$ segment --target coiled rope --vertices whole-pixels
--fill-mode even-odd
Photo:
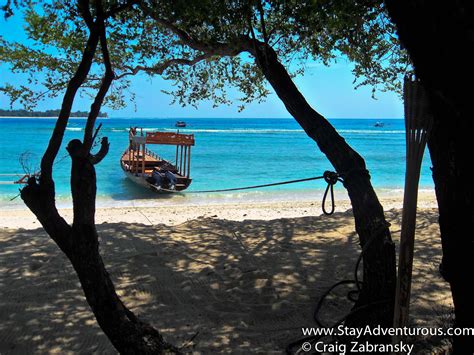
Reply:
[[[320,298],[317,303],[313,314],[313,318],[317,325],[322,328],[335,328],[346,321],[347,318],[368,308],[388,303],[388,300],[383,300],[367,303],[352,309],[350,312],[331,325],[324,324],[319,317],[319,313],[323,305],[326,298],[331,294],[333,290],[343,285],[355,284],[356,288],[357,289],[348,291],[346,297],[351,302],[356,303],[361,292],[363,281],[360,281],[358,275],[358,271],[363,257],[378,234],[380,228],[373,232],[373,234],[362,249],[355,264],[354,271],[354,279],[346,279],[335,283],[326,290]],[[314,335],[301,338],[288,344],[286,348],[286,354],[291,355],[298,355],[305,351],[302,348],[302,344],[307,342],[311,344],[312,346],[321,339],[327,337],[323,332],[321,335]],[[330,336],[335,340],[337,340],[337,335],[335,334]],[[321,354],[317,350],[312,353]]]

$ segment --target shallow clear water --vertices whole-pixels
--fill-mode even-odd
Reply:
[[[262,119],[234,118],[200,119],[186,119],[187,126],[179,132],[195,134],[196,145],[192,150],[191,173],[193,182],[187,192],[200,190],[221,189],[283,181],[321,175],[326,170],[332,170],[331,165],[313,142],[293,119]],[[388,193],[400,192],[403,187],[405,170],[405,142],[404,121],[383,119],[384,127],[374,127],[376,119],[335,119],[330,121],[351,146],[365,158],[372,177],[372,183],[377,190]],[[131,200],[155,200],[157,195],[128,181],[119,166],[119,159],[127,144],[129,126],[142,127],[146,130],[161,130],[176,131],[174,119],[135,119],[102,119],[101,135],[108,136],[111,144],[109,154],[97,168],[99,204],[116,205],[126,205]],[[49,139],[55,119],[23,118],[0,118],[0,181],[11,181],[17,177],[2,174],[24,174],[19,159],[21,153],[28,152],[27,165],[33,169],[39,167],[39,161]],[[303,183],[273,187],[245,192],[202,194],[177,194],[159,197],[162,202],[171,203],[213,201],[217,202],[256,199],[270,200],[283,197],[288,198],[320,195],[325,187],[321,180]],[[71,138],[82,138],[85,119],[70,119],[66,134],[54,171],[57,187],[58,203],[68,205],[70,201],[69,176],[70,162],[64,147]],[[3,207],[22,205],[19,199],[8,201],[18,193],[18,185],[0,184],[0,202]],[[429,155],[425,154],[419,188],[431,189],[433,185],[431,178]],[[175,149],[170,146],[156,146],[151,149],[173,162]],[[342,186],[338,183],[337,188],[341,190]]]

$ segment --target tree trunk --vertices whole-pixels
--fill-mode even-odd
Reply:
[[[403,1],[386,0],[388,10],[397,27],[400,39],[407,50],[414,65],[416,74],[430,95],[431,109],[434,116],[434,125],[428,145],[433,166],[433,177],[439,210],[439,221],[443,251],[442,274],[450,284],[455,310],[455,326],[474,329],[474,290],[471,285],[474,275],[474,234],[471,229],[474,224],[474,188],[472,184],[472,134],[474,127],[472,115],[472,103],[474,75],[471,52],[474,45],[474,38],[472,34],[474,30],[474,5],[473,1],[434,2],[401,0]],[[453,350],[455,354],[472,354],[474,350],[474,336],[454,336]]]
[[[47,148],[41,161],[41,175],[38,182],[34,176],[29,179],[27,185],[21,191],[21,197],[25,203],[36,216],[46,231],[70,260],[78,276],[86,298],[96,318],[99,325],[118,351],[125,354],[160,354],[167,351],[179,354],[179,350],[166,343],[157,330],[150,325],[142,322],[122,303],[117,294],[99,253],[99,245],[95,222],[96,184],[95,164],[101,161],[108,151],[108,140],[104,137],[99,153],[91,156],[90,151],[94,138],[92,131],[101,106],[114,77],[107,49],[104,15],[100,1],[96,10],[98,18],[93,22],[89,7],[89,1],[81,0],[79,4],[79,9],[88,25],[90,33],[81,61],[65,92],[60,113]],[[55,204],[55,187],[52,173],[54,161],[60,148],[76,93],[86,79],[91,67],[99,40],[102,48],[102,54],[106,68],[106,72],[89,114],[85,132],[85,144],[77,139],[69,142],[67,149],[72,160],[71,181],[71,188],[73,200],[73,222],[72,227],[60,216]]]
[[[59,214],[55,206],[50,204],[50,195],[54,193],[54,185],[49,187],[53,190],[44,194],[45,188],[41,188],[35,178],[30,178],[26,187],[22,189],[21,196],[25,203],[36,216],[47,232],[65,254],[71,262],[79,278],[83,291],[99,325],[117,350],[121,353],[160,354],[167,351],[175,353],[180,353],[175,347],[165,342],[157,330],[150,325],[142,322],[130,311],[124,305],[119,298],[99,253],[99,245],[95,222],[96,178],[94,166],[91,161],[95,156],[84,157],[82,143],[78,140],[72,140],[67,148],[72,159],[71,182],[71,189],[73,198],[74,220],[71,228]],[[103,144],[108,145],[107,139]]]
[[[381,204],[380,204],[371,184],[370,177],[363,159],[357,152],[352,149],[327,120],[310,106],[295,85],[284,67],[279,61],[275,52],[271,47],[255,40],[248,50],[255,56],[257,64],[278,95],[285,105],[288,111],[298,122],[310,138],[316,142],[319,148],[327,157],[338,173],[344,180],[344,185],[348,192],[353,208],[356,230],[360,238],[360,243],[364,251],[363,262],[363,286],[357,303],[354,308],[364,307],[363,312],[357,312],[347,320],[346,324],[351,326],[378,325],[386,327],[391,326],[393,317],[393,305],[396,277],[395,250]],[[389,341],[389,338],[380,339],[376,341]]]
[[[464,120],[471,127],[461,130],[445,119],[437,118],[429,144],[429,148],[433,166],[433,177],[439,209],[439,221],[442,241],[443,257],[440,269],[443,276],[450,284],[455,310],[455,327],[474,329],[474,289],[471,284],[474,279],[474,270],[473,234],[471,230],[474,222],[474,213],[472,179],[472,168],[468,168],[472,161],[472,157],[468,157],[466,153],[473,151],[459,145],[461,139],[465,144],[473,138],[467,136],[464,132],[472,133],[473,127],[471,118]],[[474,353],[474,335],[470,336],[455,337],[453,345],[455,354]],[[437,110],[437,116],[443,111]],[[438,109],[440,105],[434,104]],[[461,150],[461,155],[457,152]]]
[[[94,218],[95,212],[96,180],[95,169],[89,158],[83,155],[82,143],[78,140],[72,140],[67,147],[72,159],[71,182],[71,189],[73,197],[74,221],[71,228],[60,216],[51,215],[42,203],[39,187],[34,179],[30,179],[28,185],[22,190],[21,195],[28,207],[33,211],[48,233],[54,240],[65,241],[58,244],[71,262],[78,276],[86,298],[100,326],[117,350],[121,353],[128,354],[132,353],[159,354],[167,351],[178,352],[176,348],[166,343],[156,329],[149,325],[140,321],[120,300],[99,253],[99,243]]]
[[[106,270],[99,252],[99,244],[95,224],[96,176],[94,167],[89,158],[83,156],[82,142],[73,139],[68,146],[68,150],[72,158],[71,183],[71,190],[73,198],[74,219],[71,238],[73,242],[71,251],[67,254],[76,271],[88,302],[99,324],[116,348],[122,353],[162,353],[165,348],[165,344],[160,334],[152,327],[138,320],[136,316],[126,308],[117,295],[113,284]]]

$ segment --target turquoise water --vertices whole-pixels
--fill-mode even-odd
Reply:
[[[186,119],[187,126],[179,132],[195,134],[196,145],[192,150],[191,173],[193,182],[187,193],[160,197],[145,189],[136,186],[125,178],[119,166],[119,159],[127,144],[129,127],[133,125],[149,130],[175,131],[175,119],[153,119],[136,118],[132,119],[102,119],[103,126],[100,134],[108,136],[111,144],[109,154],[97,168],[99,205],[126,205],[132,200],[150,200],[158,198],[165,203],[197,201],[226,201],[304,196],[314,193],[319,196],[325,187],[322,180],[274,187],[246,192],[219,193],[200,195],[190,193],[198,190],[221,189],[303,178],[320,175],[326,170],[333,170],[328,161],[293,119],[250,119],[246,118],[198,119]],[[342,136],[365,158],[372,177],[373,186],[381,193],[399,192],[403,188],[405,167],[405,146],[404,121],[399,119],[383,120],[385,127],[374,127],[376,120],[368,119],[335,119],[330,121]],[[26,158],[27,166],[35,170],[39,165],[39,161],[49,139],[55,120],[32,118],[0,118],[0,181],[10,181],[16,178],[4,174],[24,174],[19,159],[22,152]],[[69,174],[70,162],[64,147],[71,138],[82,138],[85,119],[70,119],[65,139],[57,160],[54,171],[57,187],[58,202],[66,205],[70,204]],[[20,198],[10,201],[18,192],[18,185],[0,184],[0,203],[5,207],[22,205]],[[433,186],[431,178],[429,157],[426,153],[422,169],[420,188],[430,190]],[[169,146],[154,146],[154,150],[162,156],[174,161],[175,149]],[[339,183],[336,188],[343,193],[343,187]]]

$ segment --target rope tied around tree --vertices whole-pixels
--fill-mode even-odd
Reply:
[[[346,188],[347,188],[347,182],[357,175],[366,175],[370,180],[370,173],[367,169],[363,168],[354,168],[356,169],[352,169],[344,173],[339,175],[341,179],[340,181],[341,181]]]
[[[324,195],[323,194],[322,207],[323,213],[326,215],[331,215],[334,213],[335,209],[334,186],[338,181],[344,182],[340,177],[338,173],[330,171],[325,171],[323,175],[324,180],[327,182],[327,186]],[[330,191],[331,203],[331,208],[328,212],[326,209],[326,202],[328,194],[329,190]]]

